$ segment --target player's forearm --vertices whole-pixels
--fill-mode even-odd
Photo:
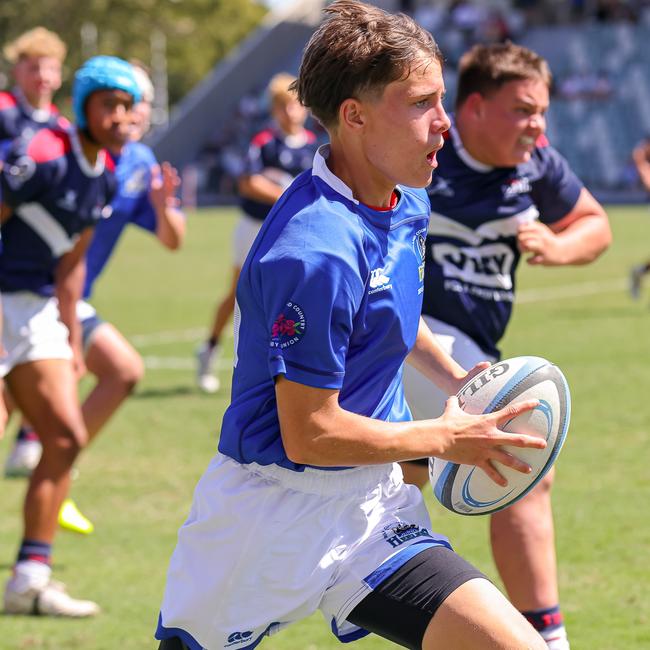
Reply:
[[[352,413],[339,408],[337,413],[331,413],[326,417],[311,417],[300,426],[300,435],[286,435],[283,427],[283,441],[288,458],[296,463],[327,467],[368,465],[415,459],[444,453],[450,434],[439,421],[386,422]]]
[[[156,235],[158,239],[164,246],[170,250],[178,250],[182,245],[184,241],[186,228],[186,223],[185,216],[182,211],[170,205],[156,207],[156,216],[157,220],[156,229]]]
[[[608,248],[612,239],[611,231],[606,215],[583,216],[566,229],[557,234],[557,240],[560,247],[562,264],[571,265],[587,264],[593,261]]]
[[[414,346],[406,361],[448,394],[455,393],[459,382],[467,375],[466,371],[449,355],[441,348],[435,336],[429,329],[420,317],[418,333]]]
[[[284,191],[282,187],[271,181],[260,174],[254,174],[249,176],[245,176],[240,179],[238,185],[238,190],[241,196],[256,201],[272,205],[278,200]]]

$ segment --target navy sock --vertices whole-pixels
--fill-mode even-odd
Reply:
[[[218,344],[220,338],[212,336],[208,339],[208,344],[210,348],[211,349],[215,348]]]
[[[562,614],[559,605],[553,607],[521,612],[524,616],[539,633],[549,632],[555,629],[562,627],[564,623]]]
[[[28,427],[21,426],[18,431],[16,437],[16,441],[19,442],[31,440],[39,440],[38,436],[34,430]]]
[[[51,564],[52,545],[48,543],[35,540],[23,539],[19,551],[17,558],[17,562],[28,561],[34,561],[49,565]]]

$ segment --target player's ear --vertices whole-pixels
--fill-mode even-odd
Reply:
[[[362,103],[358,100],[354,98],[349,98],[343,101],[339,109],[339,124],[345,125],[348,129],[357,129],[362,128],[365,124],[365,117]]]

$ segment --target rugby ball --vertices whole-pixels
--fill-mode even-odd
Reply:
[[[540,357],[524,356],[501,361],[489,367],[463,386],[457,394],[460,406],[466,413],[477,414],[491,413],[513,403],[529,399],[539,399],[539,406],[507,422],[502,428],[507,431],[543,437],[548,445],[542,450],[503,446],[506,450],[532,466],[532,472],[526,475],[495,462],[496,466],[509,483],[504,487],[493,482],[481,469],[471,465],[458,464],[435,458],[429,458],[429,476],[436,497],[443,506],[456,513],[466,515],[480,515],[496,512],[514,503],[532,489],[550,469],[557,458],[567,435],[570,417],[570,393],[565,377],[557,366]]]

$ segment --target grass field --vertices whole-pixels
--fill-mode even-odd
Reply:
[[[136,344],[150,368],[142,384],[79,463],[80,474],[73,486],[73,498],[97,526],[90,538],[62,532],[55,545],[55,575],[69,584],[71,594],[94,599],[103,606],[103,614],[94,620],[73,621],[0,616],[0,650],[135,650],[158,647],[152,639],[168,561],[178,529],[188,510],[194,485],[216,448],[220,419],[227,402],[230,371],[226,359],[220,373],[224,388],[217,396],[203,396],[194,388],[192,354],[228,277],[230,233],[236,216],[232,210],[210,210],[190,215],[187,243],[182,253],[168,254],[141,232],[129,232],[96,292],[95,306]],[[624,282],[630,265],[650,256],[650,214],[645,208],[611,208],[616,243],[598,263],[585,268],[549,269],[521,268],[520,301],[503,345],[504,355],[534,354],[550,358],[565,370],[573,395],[573,421],[559,464],[554,498],[563,606],[573,650],[647,650],[650,646],[650,528],[649,518],[650,372],[650,283],[641,303],[630,302]],[[436,529],[449,535],[458,551],[496,579],[488,552],[486,520],[447,514],[428,497]],[[8,575],[19,543],[23,481],[1,481],[3,522],[0,528],[0,565],[3,581]],[[340,647],[318,614],[264,642],[261,647],[277,650],[325,650]],[[371,636],[355,645],[365,650],[394,648],[393,644]],[[0,444],[0,460],[3,464],[11,436]]]

